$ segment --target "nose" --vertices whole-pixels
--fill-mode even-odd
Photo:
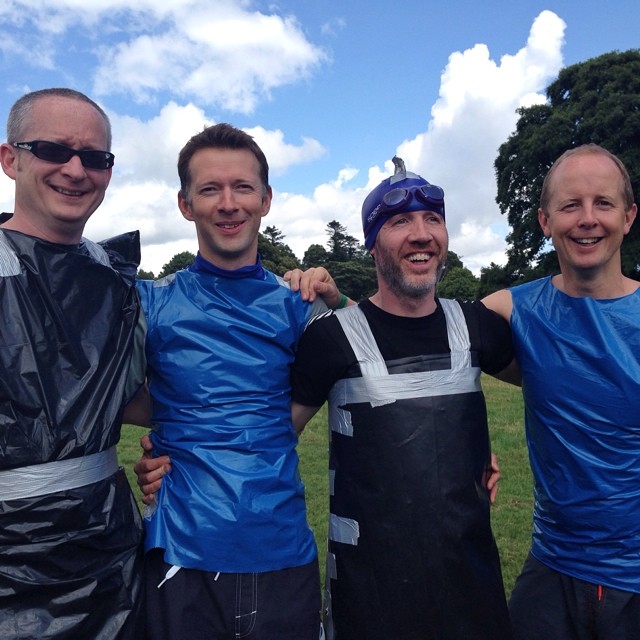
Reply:
[[[232,211],[237,208],[237,204],[235,200],[235,196],[232,188],[228,187],[224,187],[219,193],[218,208],[225,211]]]
[[[432,233],[430,228],[426,221],[420,217],[415,217],[412,224],[409,236],[409,240],[412,242],[426,242],[432,238]]]
[[[584,226],[591,227],[597,224],[597,217],[595,207],[593,203],[585,203],[580,211],[579,225]]]
[[[83,179],[86,175],[86,171],[83,165],[79,156],[73,155],[67,162],[62,165],[62,172],[74,179]]]

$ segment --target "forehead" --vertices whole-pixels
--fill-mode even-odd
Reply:
[[[80,144],[87,147],[106,148],[108,137],[107,125],[103,117],[93,106],[88,103],[70,98],[55,96],[47,96],[37,100],[33,105],[23,127],[22,136],[28,140],[41,139],[75,145]]]
[[[623,178],[616,164],[607,156],[600,154],[578,154],[569,157],[562,161],[551,176],[550,185],[550,197],[565,197],[569,195],[584,195],[596,192],[603,194],[623,194]]]
[[[431,216],[435,216],[442,221],[444,227],[445,223],[445,220],[439,212],[431,210],[426,208],[419,210],[409,209],[404,211],[394,212],[391,215],[385,216],[385,220],[384,224],[390,223],[400,217],[411,218],[418,217]]]
[[[252,152],[247,149],[206,148],[196,151],[189,162],[189,171],[194,182],[211,181],[225,182],[230,181],[260,181],[260,166],[258,160]]]

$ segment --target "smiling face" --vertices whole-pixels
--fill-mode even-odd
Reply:
[[[263,186],[260,176],[260,166],[254,154],[247,149],[203,148],[194,153],[189,163],[190,182],[186,198],[181,191],[178,196],[178,203],[183,216],[196,224],[200,252],[205,259],[222,268],[231,270],[255,264],[257,256],[258,234],[262,217],[268,214],[271,201],[271,188]]]
[[[378,275],[379,289],[383,300],[397,300],[413,304],[434,300],[435,288],[443,270],[448,250],[448,235],[444,220],[439,214],[428,211],[412,211],[394,215],[387,220],[381,228],[371,252],[375,260]],[[382,307],[393,313],[387,301]]]
[[[78,156],[73,156],[67,163],[57,164],[39,159],[29,151],[15,148],[5,142],[0,148],[0,157],[4,172],[15,181],[15,202],[14,217],[3,226],[57,243],[72,244],[79,242],[86,222],[103,200],[111,175],[111,169],[103,170],[85,169]],[[39,99],[34,103],[21,131],[21,141],[44,140],[55,142],[76,149],[107,150],[108,140],[107,124],[101,114],[88,103],[70,98],[55,96],[48,96]]]
[[[565,279],[590,280],[597,278],[603,281],[620,276],[620,247],[623,239],[630,229],[636,214],[636,204],[629,206],[625,200],[621,172],[609,157],[599,153],[582,153],[568,157],[559,164],[550,178],[548,204],[538,212],[540,225],[546,237],[551,238]]]

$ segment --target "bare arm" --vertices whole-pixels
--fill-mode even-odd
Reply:
[[[138,390],[135,395],[125,407],[123,412],[122,423],[127,424],[139,425],[146,427],[151,427],[151,401],[147,386],[144,383]]]
[[[303,405],[294,401],[292,401],[291,409],[292,421],[295,431],[299,436],[308,422],[317,412],[322,407],[314,407]]]
[[[506,289],[502,289],[491,294],[482,299],[481,302],[488,308],[502,316],[510,325],[512,309],[512,299],[511,292]]]
[[[492,451],[490,464],[485,469],[485,485],[489,493],[490,503],[493,504],[495,503],[498,491],[498,485],[501,475],[497,456]]]
[[[511,292],[505,288],[489,295],[482,299],[482,303],[488,308],[492,310],[502,317],[510,324],[511,320],[511,315],[513,306]],[[521,386],[521,377],[519,368],[515,358],[507,367],[493,376],[498,379],[514,385]]]

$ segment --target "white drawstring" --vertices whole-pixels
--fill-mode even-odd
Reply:
[[[174,565],[169,568],[164,578],[157,586],[158,589],[167,581],[173,577],[173,576],[182,568],[176,565]]]

